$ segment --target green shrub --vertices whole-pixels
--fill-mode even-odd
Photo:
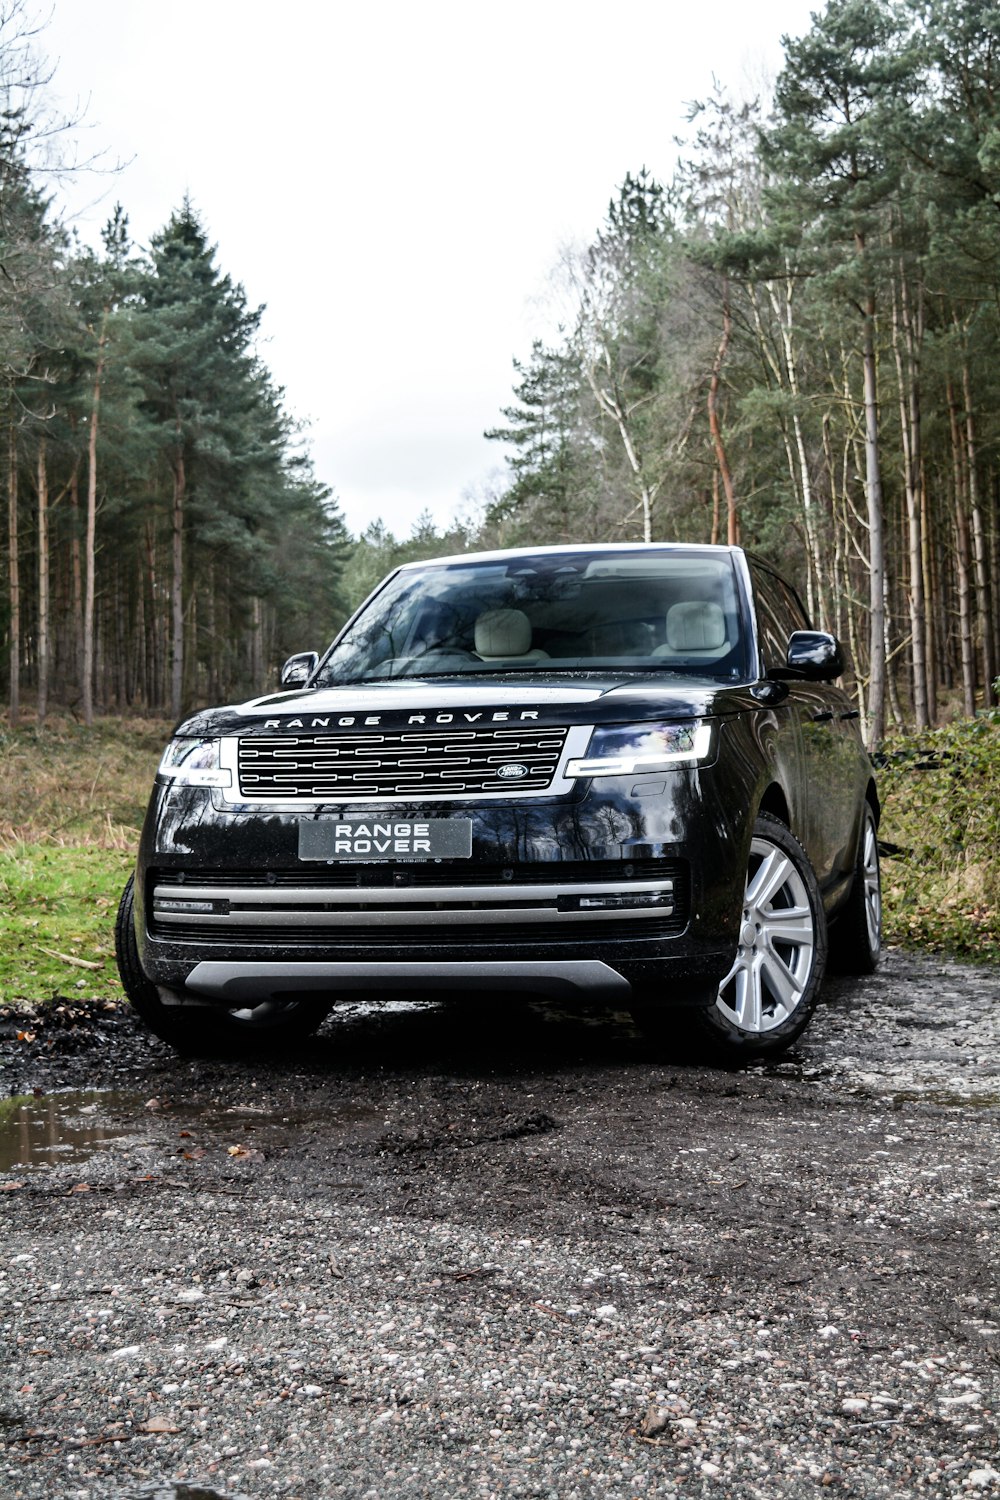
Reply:
[[[883,866],[887,941],[982,960],[1000,960],[1000,711],[989,711],[972,720],[886,741],[879,783],[884,813],[879,837],[891,847]]]

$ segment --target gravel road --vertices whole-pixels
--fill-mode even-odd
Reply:
[[[873,980],[829,983],[808,1037],[781,1063],[728,1071],[649,1053],[621,1013],[582,1016],[551,1008],[344,1007],[309,1045],[283,1058],[226,1064],[179,1061],[122,1012],[86,1003],[0,1019],[2,1091],[18,1098],[0,1106],[0,1317],[7,1352],[0,1369],[0,1494],[7,1500],[210,1500],[214,1497],[549,1497],[572,1500],[673,1496],[936,1496],[1000,1494],[1000,1294],[997,1287],[1000,972],[892,952]]]

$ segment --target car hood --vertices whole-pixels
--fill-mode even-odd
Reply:
[[[478,675],[398,679],[383,683],[292,691],[268,695],[240,704],[200,711],[177,726],[177,736],[213,737],[334,732],[339,729],[371,730],[452,725],[463,728],[522,722],[596,724],[713,716],[758,707],[744,686],[726,686],[703,679],[682,678],[664,673],[635,674],[575,673],[571,679],[554,673],[520,673],[483,677]]]

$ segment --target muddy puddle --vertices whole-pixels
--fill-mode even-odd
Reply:
[[[104,1111],[133,1104],[129,1096],[110,1091],[85,1091],[52,1092],[39,1096],[17,1096],[0,1102],[0,1172],[83,1162],[98,1151],[123,1140],[128,1131],[120,1124],[109,1121]]]
[[[236,1140],[252,1147],[258,1135],[266,1135],[270,1146],[292,1127],[322,1126],[325,1131],[343,1135],[382,1124],[381,1113],[366,1104],[351,1102],[304,1110],[272,1109],[247,1104],[227,1107],[220,1104],[142,1098],[140,1094],[111,1090],[65,1090],[0,1100],[0,1173],[80,1164],[110,1147],[151,1146],[169,1150],[168,1141],[173,1136],[175,1153],[199,1158],[211,1147],[231,1148]]]

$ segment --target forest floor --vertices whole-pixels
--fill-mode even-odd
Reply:
[[[781,1061],[729,1071],[650,1052],[621,1014],[524,1005],[503,1014],[460,1005],[343,1006],[308,1045],[283,1057],[220,1064],[179,1060],[113,1001],[65,1002],[0,1018],[0,1065],[10,1100],[0,1108],[0,1320],[9,1352],[0,1369],[0,1491],[7,1500],[204,1500],[214,1497],[530,1497],[581,1500],[683,1495],[750,1497],[942,1497],[999,1492],[1000,1324],[995,1143],[1000,1105],[1000,970],[891,951],[873,978],[830,982],[807,1036]]]

